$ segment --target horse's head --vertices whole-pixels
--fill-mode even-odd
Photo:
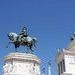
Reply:
[[[18,35],[15,33],[12,32],[8,33],[8,36],[11,41],[16,41],[16,39]]]

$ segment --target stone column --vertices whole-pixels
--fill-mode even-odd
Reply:
[[[3,67],[3,75],[41,75],[40,68],[40,59],[35,55],[27,53],[23,53],[15,52],[16,53],[11,53],[6,56],[5,59],[5,63]]]
[[[49,64],[48,67],[48,75],[51,75],[51,64]]]

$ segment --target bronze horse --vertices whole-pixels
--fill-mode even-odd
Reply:
[[[35,48],[35,44],[37,40],[35,37],[31,37],[27,35],[27,36],[22,33],[20,34],[18,34],[11,32],[9,33],[8,34],[8,38],[10,39],[10,43],[13,43],[14,44],[16,49],[20,46],[25,46],[29,47],[30,50],[33,51],[32,47],[34,46]]]

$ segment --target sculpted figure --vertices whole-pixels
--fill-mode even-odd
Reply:
[[[8,33],[8,38],[10,39],[10,43],[13,43],[14,44],[16,49],[20,46],[26,46],[32,51],[33,51],[32,47],[34,46],[35,48],[35,44],[37,40],[35,37],[30,37],[27,33],[27,28],[25,27],[24,26],[20,34],[17,34],[13,32]]]

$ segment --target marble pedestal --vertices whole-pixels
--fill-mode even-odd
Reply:
[[[3,75],[41,75],[40,70],[40,59],[35,55],[27,53],[23,53],[15,52],[16,53],[11,53],[6,56],[5,59],[5,63],[3,67]]]

